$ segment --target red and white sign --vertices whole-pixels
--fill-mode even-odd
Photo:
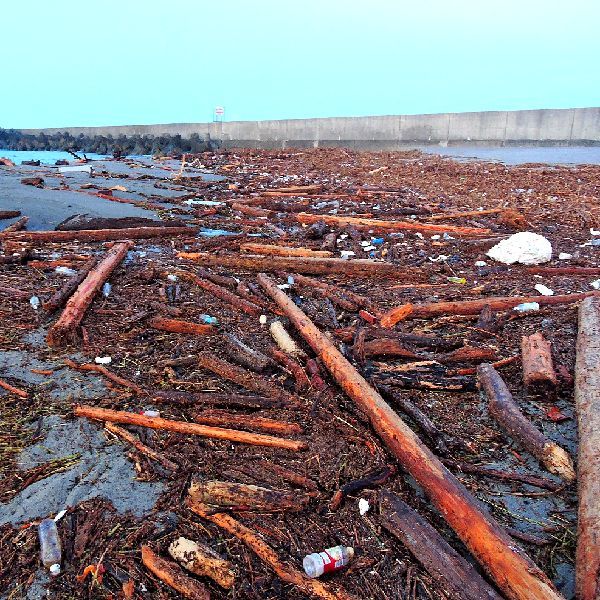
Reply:
[[[215,115],[220,116],[222,116],[223,115],[225,111],[224,107],[220,106],[216,106],[214,110]]]

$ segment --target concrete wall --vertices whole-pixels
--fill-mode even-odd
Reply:
[[[179,134],[186,139],[193,133],[219,140],[227,147],[262,147],[267,148],[340,146],[363,149],[391,149],[430,144],[451,145],[467,144],[492,145],[600,145],[600,108],[591,108],[452,113],[417,115],[383,116],[257,121],[240,121],[217,123],[194,123],[93,127],[70,127],[39,130],[23,129],[23,133],[52,133],[68,131],[73,135],[146,135]]]

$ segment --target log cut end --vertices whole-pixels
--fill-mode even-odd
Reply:
[[[386,328],[390,328],[394,327],[397,323],[407,318],[414,310],[414,306],[410,303],[408,303],[395,308],[385,313],[381,318],[380,323],[382,327]]]
[[[80,339],[77,328],[69,325],[65,326],[57,323],[49,329],[47,336],[47,343],[49,347],[59,348],[78,344]]]
[[[569,454],[562,448],[553,442],[550,442],[545,445],[543,449],[543,462],[550,472],[560,477],[566,481],[571,482],[575,480],[576,474],[573,462]]]

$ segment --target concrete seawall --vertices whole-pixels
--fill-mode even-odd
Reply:
[[[359,117],[344,117],[258,121],[241,121],[210,123],[181,123],[146,125],[88,127],[71,127],[44,129],[22,129],[22,133],[44,133],[68,132],[73,135],[111,135],[115,137],[122,135],[180,135],[185,138],[193,134],[221,141],[224,147],[247,147],[270,148],[340,146],[361,149],[384,150],[423,145],[461,145],[465,144],[505,146],[540,145],[600,145],[600,107],[588,108],[481,112]]]

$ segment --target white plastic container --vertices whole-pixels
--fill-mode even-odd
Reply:
[[[317,578],[324,574],[338,570],[348,564],[354,555],[354,550],[352,547],[340,546],[336,546],[317,553],[313,553],[306,556],[303,560],[303,567],[307,576],[311,578]]]
[[[38,527],[38,533],[40,544],[40,557],[43,564],[49,571],[52,576],[56,576],[60,574],[61,568],[61,564],[62,552],[60,539],[58,533],[56,522],[52,519],[47,518],[41,521]]]

